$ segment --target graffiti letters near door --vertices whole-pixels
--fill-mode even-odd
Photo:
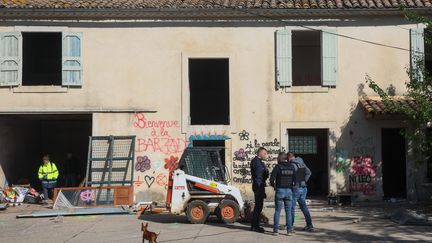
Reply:
[[[243,143],[242,147],[234,151],[233,156],[232,169],[233,175],[233,182],[238,183],[252,183],[250,167],[250,161],[254,158],[259,147],[265,147],[268,151],[269,158],[265,163],[270,171],[272,170],[276,163],[277,156],[281,150],[280,147],[280,141],[276,138],[272,140],[268,141],[258,141],[258,139],[251,139],[250,133],[244,130],[239,133],[239,140]]]
[[[356,192],[360,192],[366,195],[374,195],[376,192],[376,170],[377,166],[373,165],[373,158],[370,156],[359,156],[353,158],[351,164],[349,179],[349,189],[351,193]]]

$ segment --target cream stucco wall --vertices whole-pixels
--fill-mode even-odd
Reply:
[[[64,93],[47,92],[43,93],[17,93],[21,88],[0,88],[0,111],[23,110],[47,110],[52,111],[68,109],[132,109],[157,111],[153,113],[93,113],[93,135],[137,135],[136,156],[148,156],[151,162],[151,170],[135,173],[136,200],[150,200],[163,201],[165,196],[165,180],[168,170],[164,167],[166,159],[178,157],[189,143],[190,136],[201,135],[220,135],[227,138],[227,166],[232,178],[235,168],[233,162],[234,153],[256,138],[259,143],[279,142],[272,144],[274,149],[287,149],[286,128],[326,128],[330,130],[329,163],[330,192],[346,191],[347,179],[346,172],[336,173],[336,153],[343,150],[350,156],[355,156],[356,146],[363,146],[365,150],[369,149],[374,157],[374,163],[379,165],[380,153],[374,146],[380,143],[377,122],[364,120],[363,112],[358,106],[358,97],[361,92],[372,94],[368,88],[361,89],[367,73],[383,87],[394,85],[398,94],[403,93],[407,76],[404,68],[409,64],[409,52],[366,43],[342,37],[338,38],[338,56],[339,68],[337,88],[306,89],[292,88],[275,90],[275,67],[274,32],[282,27],[269,24],[232,24],[224,25],[197,23],[188,25],[164,24],[117,24],[100,25],[96,23],[83,25],[66,23],[64,29],[83,33],[82,47],[84,85],[80,88],[67,89]],[[230,102],[231,126],[192,127],[188,125],[188,98],[187,61],[188,57],[226,57],[230,59]],[[416,27],[398,19],[361,20],[351,22],[340,20],[313,23],[312,28],[336,28],[339,34],[393,46],[409,49],[409,28]],[[168,122],[171,126],[163,128],[151,128],[141,122],[145,121]],[[248,183],[235,183],[246,197],[250,197],[251,189]],[[249,132],[249,140],[241,140],[239,135],[243,130]],[[0,31],[15,31],[15,26],[0,27]],[[375,198],[379,198],[382,192],[378,181]],[[406,126],[393,120],[392,126]],[[236,161],[236,166],[247,163]]]

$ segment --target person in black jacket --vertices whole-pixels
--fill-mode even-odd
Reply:
[[[289,235],[293,234],[292,215],[291,209],[292,211],[293,196],[292,189],[294,180],[295,172],[294,167],[287,159],[287,154],[283,152],[278,155],[278,164],[274,168],[271,173],[270,182],[271,186],[275,189],[275,208],[274,219],[273,234],[278,236],[280,213],[283,205],[285,210],[286,218],[286,226],[287,234]]]
[[[288,159],[294,167],[295,171],[295,178],[293,187],[292,192],[293,190],[293,199],[294,201],[292,207],[292,222],[294,225],[294,218],[296,202],[298,202],[300,208],[304,216],[306,223],[306,225],[303,230],[312,232],[314,229],[311,216],[306,203],[306,199],[308,190],[307,187],[307,183],[312,173],[311,172],[304,162],[302,158],[298,157],[295,157],[294,153],[289,152],[288,155]]]
[[[266,181],[269,177],[269,173],[267,168],[263,161],[267,159],[268,156],[266,148],[260,147],[257,151],[257,155],[251,162],[250,167],[251,165],[252,185],[252,189],[254,193],[255,205],[252,218],[251,230],[254,231],[263,233],[265,229],[259,226],[260,221],[259,217],[263,209],[263,204],[266,197],[265,191]]]

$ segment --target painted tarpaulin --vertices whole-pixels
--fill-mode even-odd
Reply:
[[[221,162],[220,155],[221,148],[201,148],[190,148],[186,149],[180,161],[180,169],[184,170],[186,174],[213,181],[225,182],[225,174],[224,167]]]

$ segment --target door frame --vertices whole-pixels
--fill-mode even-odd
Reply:
[[[328,175],[327,182],[328,194],[337,192],[336,179],[332,182],[332,178],[336,178],[336,171],[332,169],[332,158],[335,158],[336,141],[330,139],[330,134],[337,134],[338,129],[336,121],[323,121],[319,122],[313,121],[285,121],[280,123],[280,132],[281,150],[285,152],[288,148],[288,129],[328,129],[328,150],[327,152],[328,156],[327,161],[328,161],[327,165]]]

